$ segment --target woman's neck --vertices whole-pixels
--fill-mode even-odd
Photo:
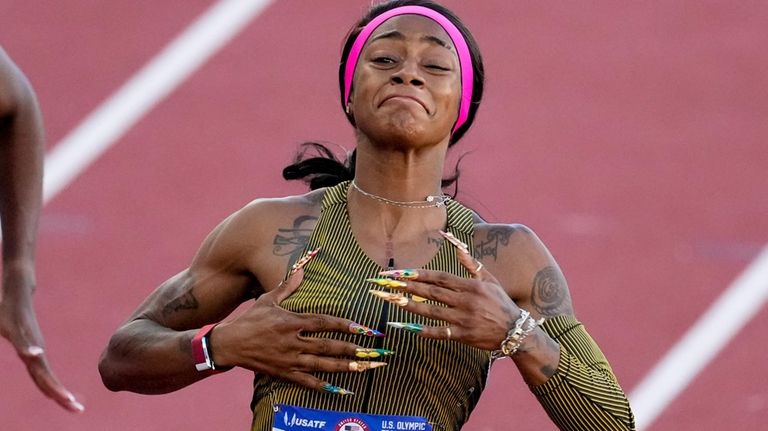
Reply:
[[[355,230],[362,236],[369,235],[387,240],[388,243],[397,243],[409,238],[425,237],[430,232],[436,232],[444,227],[446,216],[445,206],[436,204],[442,201],[441,182],[447,144],[413,149],[384,149],[365,142],[358,144],[355,171],[355,187],[350,187],[348,194],[348,211],[353,222],[365,221],[361,224],[356,224]],[[426,201],[427,196],[433,196],[434,206]],[[406,202],[423,202],[423,204],[401,205]]]
[[[369,143],[359,143],[357,150],[355,173],[355,183],[361,189],[371,194],[393,201],[422,201],[428,196],[442,195],[441,184],[447,144],[422,148],[406,149],[379,148]]]

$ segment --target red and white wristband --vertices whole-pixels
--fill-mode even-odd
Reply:
[[[213,360],[210,343],[210,336],[212,329],[219,323],[214,323],[202,327],[192,339],[192,349],[196,370],[202,372],[217,373],[229,370],[232,367],[217,367]]]

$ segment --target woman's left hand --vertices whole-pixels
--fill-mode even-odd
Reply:
[[[521,310],[508,295],[494,276],[484,268],[482,264],[467,253],[460,251],[457,254],[461,263],[471,274],[472,278],[464,278],[440,271],[422,270],[383,271],[382,276],[395,277],[401,283],[389,283],[388,287],[392,292],[383,292],[375,295],[416,314],[429,318],[444,321],[446,326],[425,326],[409,324],[402,327],[427,338],[458,341],[481,349],[493,351],[499,349],[500,344],[521,314]],[[445,306],[424,302],[419,297],[439,302]],[[384,281],[376,284],[388,284]],[[401,294],[408,292],[411,296]]]

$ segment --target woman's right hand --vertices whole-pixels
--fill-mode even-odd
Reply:
[[[382,356],[391,352],[373,349],[366,349],[352,343],[329,339],[306,337],[306,333],[335,331],[359,334],[363,336],[382,336],[382,334],[349,320],[323,314],[298,314],[283,309],[279,304],[295,291],[303,279],[303,270],[299,268],[285,281],[271,291],[260,296],[250,308],[233,320],[219,324],[212,331],[210,340],[214,363],[219,367],[237,366],[281,378],[312,389],[345,394],[347,391],[319,379],[311,374],[318,372],[340,372],[363,371],[387,364],[383,362],[343,359],[339,357],[361,358]]]

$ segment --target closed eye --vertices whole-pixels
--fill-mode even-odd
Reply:
[[[395,59],[391,57],[382,56],[380,57],[376,57],[372,59],[372,62],[378,64],[393,64],[397,61]]]
[[[443,71],[450,71],[451,69],[447,67],[442,66],[432,64],[434,65],[427,65],[426,67],[429,69],[431,69]]]

